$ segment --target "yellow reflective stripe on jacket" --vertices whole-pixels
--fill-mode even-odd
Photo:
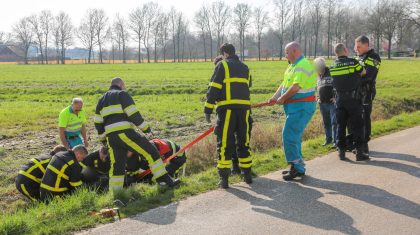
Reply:
[[[207,102],[205,102],[205,107],[212,109],[215,107],[215,104],[211,104]]]
[[[131,122],[125,121],[121,121],[123,122],[119,122],[115,123],[105,126],[105,130],[106,134],[108,134],[117,131],[129,129],[132,129],[133,126],[132,126]]]
[[[20,184],[20,186],[25,195],[31,199],[32,201],[36,201],[36,199],[31,196],[27,190],[24,184]]]
[[[230,77],[230,73],[228,65],[226,60],[223,60],[221,61],[225,71],[225,79],[229,79]]]
[[[20,170],[19,173],[20,174],[38,183],[40,183],[42,179],[41,178],[37,178],[34,176],[26,172],[27,171]]]
[[[210,81],[209,86],[214,87],[218,89],[222,89],[222,84],[220,84],[215,82],[211,82]]]
[[[229,79],[224,79],[224,81],[222,82],[227,83],[233,83],[235,82],[240,83],[244,83],[248,84],[249,82],[249,80],[245,78],[227,78]]]
[[[102,124],[104,121],[103,117],[101,115],[95,114],[94,119],[94,123]]]
[[[127,106],[124,110],[124,111],[127,115],[129,117],[138,111],[135,105],[133,104],[129,106]]]
[[[82,181],[79,181],[75,182],[69,182],[70,185],[74,187],[78,187],[78,186],[82,185]]]
[[[242,100],[232,99],[234,100],[229,100],[217,102],[216,104],[217,106],[230,105],[234,104],[247,105],[251,105],[251,101],[247,100]]]
[[[38,159],[33,158],[29,160],[35,164],[26,171],[30,174],[33,170],[35,170],[37,168],[41,170],[41,172],[45,173],[46,170],[45,169],[42,165],[42,164],[47,163],[51,160],[50,159],[46,159],[41,161],[36,160]]]
[[[123,110],[121,104],[116,104],[118,105],[111,105],[103,108],[100,112],[102,117],[105,117],[112,114],[121,114],[125,112]]]
[[[46,189],[50,191],[57,192],[63,192],[68,190],[68,188],[66,187],[62,188],[58,188],[52,187],[48,185],[41,183],[40,187]]]

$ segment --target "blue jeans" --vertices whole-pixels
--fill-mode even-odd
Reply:
[[[315,111],[316,107],[316,102],[302,102],[300,103],[296,103],[288,104],[284,105],[285,115],[286,113],[286,118],[282,133],[284,150],[287,162],[293,165],[296,170],[301,173],[305,173],[305,165],[303,159],[301,145],[302,140],[302,136],[307,125],[311,119]]]
[[[325,134],[325,139],[326,143],[332,143],[330,142],[336,143],[337,139],[337,125],[336,112],[336,108],[334,104],[332,103],[321,103],[319,104],[321,115],[322,115]]]

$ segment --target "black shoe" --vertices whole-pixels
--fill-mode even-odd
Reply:
[[[229,169],[223,168],[219,168],[218,171],[220,179],[218,184],[220,188],[225,189],[229,188],[229,182],[228,184],[229,175],[231,174],[231,170]]]
[[[364,152],[362,147],[361,147],[357,149],[356,154],[356,161],[366,161],[370,160],[369,155]]]
[[[251,169],[249,168],[244,168],[242,169],[243,173],[244,181],[248,184],[252,184],[253,180],[252,178]]]
[[[283,175],[283,179],[287,181],[293,180],[293,179],[297,177],[301,177],[305,175],[305,173],[301,173],[296,170],[297,169],[292,168],[287,174]]]
[[[156,181],[157,183],[162,186],[166,186],[173,187],[181,183],[182,182],[178,179],[173,179],[168,175],[170,174],[166,174],[156,179]]]
[[[294,166],[292,163],[291,166],[289,170],[282,171],[282,174],[285,175],[289,173],[293,168],[294,170]]]
[[[363,152],[368,155],[369,155],[369,148],[368,143],[365,143],[363,146]]]
[[[233,166],[231,170],[231,173],[234,174],[241,174],[241,169],[238,165],[234,164],[233,165]]]
[[[346,160],[345,153],[347,152],[344,150],[339,150],[338,154],[339,152],[339,159],[342,160]]]

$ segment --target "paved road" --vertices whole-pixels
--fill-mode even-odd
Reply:
[[[280,171],[256,179],[253,185],[237,184],[226,190],[217,190],[206,193],[163,207],[157,208],[122,221],[100,226],[83,234],[245,234],[396,234],[420,234],[420,126],[371,141],[372,161],[364,163],[355,162],[352,154],[348,154],[350,161],[338,161],[337,152],[307,162],[308,176],[303,180],[292,182],[282,181]]]

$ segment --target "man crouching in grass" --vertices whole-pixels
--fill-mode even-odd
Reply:
[[[88,153],[87,148],[83,145],[77,145],[71,150],[55,154],[48,165],[44,175],[41,182],[40,195],[40,199],[43,201],[47,201],[54,197],[59,196],[63,196],[71,193],[78,187],[82,185],[81,176],[82,166],[78,163],[84,160]]]

